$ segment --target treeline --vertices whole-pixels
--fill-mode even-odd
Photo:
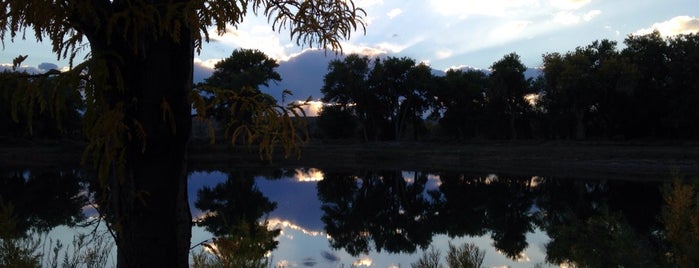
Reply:
[[[57,70],[52,70],[44,74],[32,74],[25,71],[7,70],[0,72],[0,138],[6,137],[11,138],[38,138],[43,139],[76,138],[82,137],[82,116],[85,106],[82,96],[68,84],[56,78]]]
[[[690,34],[664,38],[657,32],[641,36],[631,35],[624,40],[625,49],[618,49],[616,42],[608,40],[595,41],[565,53],[547,53],[543,55],[542,75],[534,78],[525,78],[526,68],[516,53],[510,53],[492,64],[488,72],[477,70],[448,70],[444,76],[434,75],[429,67],[412,59],[392,57],[372,59],[354,54],[329,63],[322,90],[323,101],[335,104],[324,108],[317,121],[321,138],[353,138],[367,141],[442,138],[463,140],[476,138],[487,139],[694,139],[699,138],[699,58],[699,34]]]

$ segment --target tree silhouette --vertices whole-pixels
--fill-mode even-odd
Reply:
[[[460,139],[470,138],[483,133],[481,129],[485,123],[483,119],[485,102],[484,95],[487,84],[487,77],[486,73],[476,70],[448,70],[438,83],[440,84],[434,87],[432,94],[436,100],[435,106],[437,110],[443,110],[443,115],[439,122],[450,134]]]
[[[227,93],[233,91],[238,94],[245,94],[249,97],[254,97],[261,98],[261,101],[266,101],[275,102],[273,97],[261,93],[259,87],[263,85],[268,87],[270,82],[277,82],[282,80],[281,76],[275,70],[279,65],[276,61],[259,50],[245,49],[236,49],[229,57],[216,63],[214,67],[214,71],[210,77],[206,78],[200,86],[207,93],[213,96]],[[243,121],[250,120],[250,114],[242,114],[241,109],[234,109],[235,102],[230,99],[226,99],[212,105],[211,111],[207,113],[220,122],[232,122],[231,117],[235,117],[237,121]],[[220,88],[220,92],[215,91]]]
[[[524,76],[524,72],[526,71],[526,67],[521,63],[519,55],[515,53],[511,53],[506,55],[501,59],[493,63],[490,68],[492,72],[489,77],[490,85],[486,92],[489,113],[496,117],[494,121],[499,122],[498,115],[505,118],[509,128],[509,138],[514,139],[518,139],[517,126],[517,120],[521,118],[526,109],[526,104],[523,97],[528,93],[529,88],[528,83]]]
[[[268,17],[273,29],[287,29],[298,44],[316,44],[325,48],[340,49],[340,39],[348,38],[355,29],[364,27],[363,12],[350,1],[278,1],[158,0],[72,1],[59,4],[49,1],[36,0],[30,1],[7,0],[0,3],[6,14],[0,18],[0,40],[12,40],[29,29],[34,30],[39,41],[47,38],[57,56],[70,59],[72,70],[58,74],[45,74],[71,82],[73,88],[82,92],[87,102],[84,121],[89,144],[86,149],[99,170],[98,175],[104,188],[110,191],[109,211],[114,215],[112,224],[117,234],[117,267],[187,267],[191,228],[186,189],[187,144],[191,133],[192,104],[202,109],[200,98],[192,89],[193,56],[209,38],[209,29],[213,27],[221,35],[229,25],[238,25],[250,14],[260,14]],[[285,137],[296,135],[291,129],[278,127],[280,120],[286,126],[291,117],[282,115],[288,111],[271,111],[268,104],[256,108],[269,111],[266,120],[260,120],[257,135],[264,136],[262,148],[268,148],[281,139],[272,139],[270,135]],[[73,66],[76,54],[89,46],[89,59]],[[283,139],[289,149],[295,138]],[[14,65],[19,65],[23,59],[18,57]],[[270,126],[281,129],[268,132]]]
[[[378,251],[385,250],[392,253],[405,252],[412,253],[419,247],[424,249],[430,244],[434,229],[426,225],[429,221],[429,201],[423,196],[424,188],[427,179],[426,174],[415,173],[414,182],[408,185],[399,171],[381,171],[374,173],[366,173],[362,176],[360,182],[353,174],[339,173],[325,173],[325,179],[318,183],[318,191],[319,199],[323,202],[322,209],[324,213],[322,218],[328,235],[332,237],[331,246],[335,248],[343,248],[351,254],[356,255],[367,252],[373,248]]]
[[[197,224],[203,226],[215,236],[214,244],[218,246],[226,246],[230,247],[220,250],[228,250],[227,254],[232,255],[248,253],[245,257],[250,261],[263,259],[264,254],[276,248],[278,242],[274,240],[280,233],[280,229],[268,230],[266,222],[263,218],[276,208],[276,203],[272,202],[256,188],[254,175],[241,171],[228,173],[227,180],[212,187],[205,187],[198,191],[195,206],[205,212],[205,216]]]

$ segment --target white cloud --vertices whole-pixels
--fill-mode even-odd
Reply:
[[[387,16],[391,19],[392,19],[398,16],[404,12],[401,9],[397,8],[394,9],[390,10],[387,14]]]
[[[453,55],[453,51],[449,49],[443,49],[436,52],[437,59],[444,59],[449,57]]]
[[[555,14],[553,20],[557,23],[566,25],[570,25],[579,23],[581,21],[581,17],[568,11],[560,11]]]
[[[591,10],[582,16],[583,20],[586,21],[590,21],[595,17],[601,14],[601,11],[599,10]]]
[[[554,7],[559,9],[570,10],[578,9],[590,3],[592,1],[590,0],[550,0],[550,5]]]
[[[657,23],[654,23],[651,27],[639,30],[633,33],[635,35],[643,35],[648,34],[656,30],[660,32],[664,36],[671,36],[680,34],[699,33],[699,18],[687,16],[678,16],[672,18],[669,20]]]
[[[196,65],[201,66],[205,68],[213,70],[215,68],[215,64],[222,60],[223,59],[211,59],[203,60],[198,58],[194,58],[193,62],[195,66]]]
[[[257,49],[263,52],[270,57],[279,60],[285,59],[289,57],[288,53],[286,52],[287,44],[282,44],[279,38],[279,33],[273,31],[271,27],[265,24],[266,25],[251,25],[243,29],[239,29],[228,27],[225,34],[221,35],[212,35],[211,40],[227,45],[249,49]]]
[[[458,16],[461,18],[467,17],[471,15],[480,15],[501,17],[528,8],[535,8],[540,7],[539,0],[520,0],[516,1],[508,0],[493,0],[489,1],[473,0],[429,0],[433,10],[442,15],[453,16]]]
[[[492,38],[496,40],[502,41],[506,41],[516,39],[519,35],[527,26],[531,24],[531,21],[513,21],[501,25],[495,28],[491,33]]]

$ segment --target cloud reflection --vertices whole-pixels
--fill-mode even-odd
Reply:
[[[324,179],[324,173],[320,170],[315,168],[311,168],[309,169],[296,169],[295,172],[295,179],[300,182],[316,182],[320,181]]]
[[[354,261],[352,265],[355,267],[364,266],[368,267],[372,265],[373,262],[371,258],[367,256],[366,256],[364,257],[363,257]]]
[[[287,229],[298,231],[306,235],[313,236],[313,237],[318,236],[328,236],[324,232],[318,231],[309,230],[290,222],[291,221],[276,218],[268,219],[268,228],[275,229],[282,229],[282,234],[286,228]]]

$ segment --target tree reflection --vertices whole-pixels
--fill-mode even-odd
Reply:
[[[447,234],[451,237],[464,236],[479,236],[490,232],[495,247],[509,257],[516,258],[527,246],[525,234],[533,230],[531,212],[534,194],[531,185],[531,180],[523,178],[499,178],[493,175],[484,177],[467,178],[462,173],[439,173],[441,184],[438,191],[442,194],[436,219],[440,227],[435,232]]]
[[[657,218],[661,203],[658,183],[635,183],[623,181],[597,181],[545,180],[539,187],[540,192],[537,204],[540,210],[538,223],[547,233],[551,240],[546,246],[547,254],[547,261],[554,263],[573,263],[581,267],[606,267],[613,266],[636,267],[648,267],[652,264],[663,263],[659,254],[659,242],[656,234],[659,229]]]
[[[385,250],[389,252],[414,252],[418,246],[424,249],[430,244],[432,237],[430,222],[431,203],[424,194],[427,177],[427,173],[415,173],[411,183],[407,182],[400,171],[380,171],[376,172],[365,172],[360,178],[351,173],[325,173],[325,179],[317,183],[319,199],[323,202],[322,209],[324,213],[322,220],[325,224],[327,233],[332,237],[331,246],[335,248],[343,248],[351,254],[356,255],[367,252],[372,249],[369,241],[374,241],[374,249],[378,251]]]
[[[590,181],[523,177],[469,176],[456,172],[443,172],[435,175],[439,180],[439,188],[426,190],[427,173],[415,172],[414,178],[404,177],[402,172],[395,171],[359,172],[323,172],[327,175],[317,186],[324,214],[322,218],[334,248],[342,248],[355,255],[374,249],[397,253],[414,253],[418,247],[427,248],[435,234],[446,234],[453,237],[490,235],[496,250],[513,259],[518,259],[529,245],[526,235],[538,227],[547,233],[552,240],[545,246],[551,263],[574,263],[582,266],[601,267],[616,263],[634,267],[658,263],[659,239],[656,234],[659,229],[657,217],[661,202],[657,183],[641,183],[622,181]]]
[[[245,264],[246,268],[251,262],[255,263],[264,258],[264,254],[276,248],[278,242],[274,240],[280,233],[280,229],[268,230],[266,221],[260,224],[259,220],[276,208],[276,203],[272,202],[258,190],[255,184],[255,175],[244,170],[229,173],[226,181],[213,187],[206,186],[197,192],[197,200],[194,206],[208,213],[200,219],[197,224],[204,227],[215,236],[213,242],[207,245],[223,263],[236,264],[232,267]]]
[[[82,172],[71,169],[63,170],[0,170],[0,203],[14,207],[14,215],[17,220],[15,227],[15,231],[20,237],[29,231],[46,232],[59,225],[73,226],[85,219],[82,209],[87,203],[88,199],[86,195],[82,193],[86,179]]]

